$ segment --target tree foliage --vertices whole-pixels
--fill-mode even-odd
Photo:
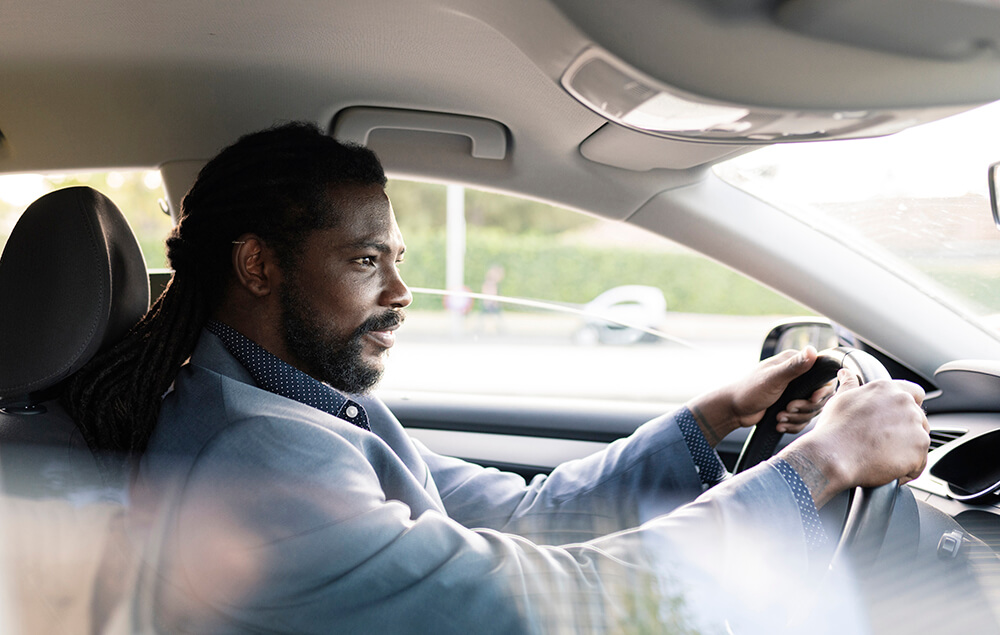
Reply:
[[[0,250],[4,244],[17,219],[31,200],[56,189],[81,185],[89,186],[108,196],[119,207],[137,236],[148,266],[152,268],[161,268],[166,266],[164,241],[171,227],[171,218],[160,210],[159,200],[164,194],[158,175],[155,171],[134,171],[38,176],[23,175],[11,180],[0,179]],[[14,195],[30,193],[30,200],[20,201],[23,197]],[[13,187],[23,191],[18,193],[12,192]]]

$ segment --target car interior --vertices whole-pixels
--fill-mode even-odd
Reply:
[[[163,179],[164,210],[176,222],[183,196],[208,158],[243,134],[293,119],[315,122],[336,139],[371,146],[392,178],[465,186],[542,202],[647,230],[727,266],[808,308],[813,315],[779,324],[761,343],[761,357],[771,356],[808,331],[807,341],[852,347],[870,355],[893,376],[924,387],[932,444],[926,471],[880,512],[862,511],[869,495],[858,491],[851,516],[877,525],[878,571],[915,562],[905,581],[872,575],[866,591],[887,607],[873,613],[873,632],[901,632],[917,618],[924,632],[1000,632],[1000,384],[1000,331],[902,276],[851,238],[832,234],[724,180],[714,166],[774,145],[880,137],[953,117],[1000,99],[1000,9],[989,3],[958,0],[767,0],[639,0],[624,5],[596,0],[438,0],[151,2],[7,0],[0,8],[0,176],[130,169],[156,170]],[[109,458],[95,456],[58,400],[66,378],[129,331],[170,274],[148,268],[130,226],[107,193],[75,186],[42,196],[19,215],[0,256],[0,483],[8,519],[26,518],[30,531],[0,530],[0,579],[13,589],[0,604],[0,632],[107,632],[120,627],[129,577],[118,573],[125,541],[106,524],[129,503],[127,474],[108,472]],[[432,392],[389,391],[382,397],[414,437],[438,451],[531,477],[620,439],[663,411],[655,403],[456,393],[447,384]],[[62,501],[74,510],[102,509],[93,532],[71,532],[59,514],[25,511],[20,501]],[[66,556],[39,573],[10,554],[42,554],[56,546],[63,553],[90,553],[86,561]],[[827,512],[834,531],[855,536],[846,498]],[[717,448],[733,469],[748,435],[738,430]],[[995,269],[997,233],[982,266]]]
[[[145,262],[126,219],[111,200],[89,187],[64,188],[43,196],[25,210],[5,246],[0,271],[0,286],[8,299],[0,309],[3,337],[3,376],[0,394],[0,480],[6,497],[3,510],[9,522],[5,528],[7,583],[17,601],[18,627],[27,632],[73,631],[102,625],[115,599],[106,604],[100,598],[116,596],[114,578],[123,548],[118,531],[128,482],[122,469],[109,468],[111,457],[96,457],[58,398],[67,377],[117,341],[142,316],[149,304],[149,285]]]

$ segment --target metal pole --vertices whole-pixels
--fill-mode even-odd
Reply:
[[[446,286],[447,290],[454,292],[460,292],[464,290],[464,263],[466,243],[465,204],[465,187],[450,184],[447,188],[446,209]],[[446,303],[452,314],[452,330],[455,335],[459,335],[463,332],[464,320],[464,311],[462,307],[467,300],[452,296],[446,298]]]

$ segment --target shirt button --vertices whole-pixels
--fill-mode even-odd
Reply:
[[[356,417],[360,413],[357,407],[351,405],[346,408],[345,413],[347,417],[352,418]]]

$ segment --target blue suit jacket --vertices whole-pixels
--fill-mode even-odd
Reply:
[[[663,622],[671,612],[695,622],[746,608],[726,587],[746,583],[726,572],[762,565],[790,576],[803,575],[807,557],[798,509],[788,484],[766,463],[703,494],[690,454],[671,416],[660,417],[592,457],[567,463],[527,484],[520,477],[434,454],[410,438],[385,405],[374,397],[357,397],[369,413],[371,433],[318,410],[259,389],[214,335],[205,332],[164,403],[156,431],[140,468],[139,490],[170,494],[152,562],[159,588],[150,591],[161,628],[211,632],[256,630],[297,633],[364,632],[620,632],[632,625]]]

